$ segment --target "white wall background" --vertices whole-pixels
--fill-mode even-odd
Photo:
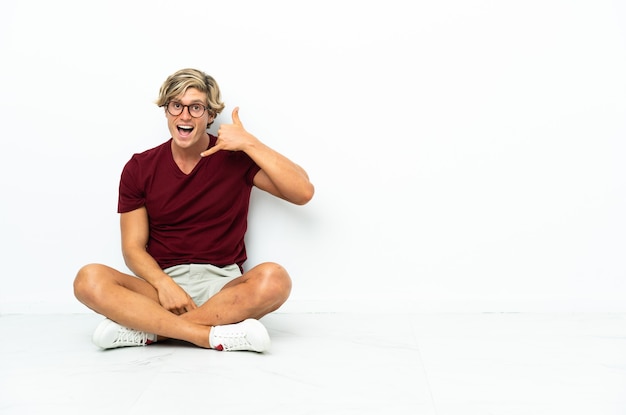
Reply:
[[[248,267],[265,260],[279,261],[289,269],[296,285],[284,311],[403,310],[418,311],[626,311],[626,7],[624,2],[603,0],[472,1],[252,1],[85,1],[3,0],[0,4],[0,133],[2,137],[0,228],[1,236],[0,313],[87,312],[72,296],[72,280],[80,265],[99,261],[122,269],[116,208],[119,173],[131,155],[169,139],[163,112],[152,103],[167,75],[182,67],[197,67],[217,77],[227,108],[217,120],[230,122],[230,110],[238,104],[245,128],[307,169],[317,189],[313,202],[300,208],[254,192],[250,220]]]

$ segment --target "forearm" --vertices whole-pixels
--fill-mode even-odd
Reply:
[[[258,140],[253,140],[247,147],[245,151],[255,162],[261,169],[274,186],[280,197],[293,203],[301,205],[306,203],[313,197],[314,189],[305,170],[301,167],[289,159]]]
[[[137,276],[143,279],[156,288],[159,286],[162,281],[170,278],[161,268],[153,257],[144,250],[140,249],[131,249],[125,248],[123,251],[124,260],[128,268]]]
[[[197,308],[192,298],[168,275],[163,271],[153,257],[148,254],[144,249],[137,248],[123,250],[126,263],[129,268],[139,277],[145,280],[154,287],[157,292],[160,305],[177,316]]]
[[[218,140],[214,146],[200,154],[205,158],[221,150],[236,151],[244,151],[262,170],[254,177],[254,185],[272,194],[295,204],[303,205],[313,197],[314,188],[310,181],[306,172],[299,166],[281,154],[270,148],[244,129],[238,114],[239,110],[237,106],[233,111],[233,124],[222,124],[218,131]]]

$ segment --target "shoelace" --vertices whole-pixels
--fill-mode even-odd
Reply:
[[[216,339],[219,339],[220,346],[222,346],[223,350],[229,351],[234,350],[246,349],[251,346],[246,337],[246,332],[235,332],[233,333],[227,333],[216,336]]]
[[[118,336],[114,342],[114,344],[146,345],[148,338],[148,334],[144,332],[123,327],[118,331]]]

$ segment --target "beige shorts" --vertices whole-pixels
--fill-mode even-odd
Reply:
[[[197,306],[204,304],[210,298],[221,290],[226,284],[242,275],[238,264],[233,264],[222,268],[209,264],[186,264],[169,267],[164,270],[175,282],[189,294]]]

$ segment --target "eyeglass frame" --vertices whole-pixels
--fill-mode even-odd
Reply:
[[[173,116],[179,116],[183,113],[186,107],[189,114],[192,118],[201,118],[205,112],[208,112],[209,116],[214,116],[213,112],[212,112],[211,108],[199,103],[194,103],[187,105],[185,105],[178,101],[169,101],[162,105],[169,114]],[[204,109],[201,114],[195,117],[191,112],[190,107],[195,105],[200,106]],[[180,113],[174,114],[170,111],[169,106],[172,103],[176,103],[182,106]]]

